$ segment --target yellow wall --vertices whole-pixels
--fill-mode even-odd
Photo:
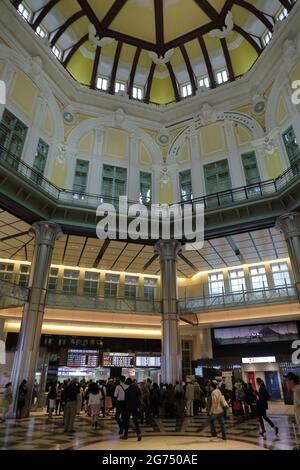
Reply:
[[[141,140],[139,143],[139,157],[138,157],[140,165],[145,165],[149,166],[152,165],[152,158],[150,153],[147,148],[143,143]]]
[[[198,133],[201,155],[205,157],[215,156],[217,154],[227,152],[227,145],[224,128],[222,124],[218,123],[215,123],[199,129]]]
[[[230,51],[230,55],[235,75],[237,76],[245,74],[251,67],[257,58],[257,54],[254,48],[250,45],[248,41],[243,40],[238,48],[234,49]]]
[[[151,91],[150,101],[155,102],[153,103],[164,104],[169,103],[175,100],[174,92],[171,80],[169,77],[162,80],[159,79],[155,77],[154,76]]]
[[[50,181],[60,188],[66,188],[66,182],[68,171],[68,165],[67,161],[65,161],[61,162],[58,158],[56,158],[53,164],[52,171],[50,175]]]
[[[17,71],[15,75],[13,81],[9,95],[8,99],[22,112],[22,114],[26,115],[29,121],[32,122],[35,114],[38,95],[38,89],[31,79],[21,71]]]
[[[85,85],[90,85],[92,75],[93,67],[93,60],[85,58],[80,51],[77,51],[71,59],[67,67],[72,76],[81,83]]]
[[[129,160],[129,134],[122,130],[113,128],[109,128],[105,133],[104,142],[104,155],[108,157],[113,157],[114,159],[118,159]]]
[[[41,127],[42,132],[43,132],[50,137],[52,137],[54,133],[54,123],[52,114],[48,106],[46,106],[44,117]]]
[[[239,147],[248,146],[252,139],[252,135],[250,131],[243,126],[239,125],[237,125],[234,127],[235,131],[236,142],[238,146]]]
[[[185,141],[180,150],[178,154],[176,159],[178,164],[183,164],[188,163],[191,161],[190,152],[189,142],[187,141]]]
[[[160,181],[159,184],[159,203],[162,204],[172,204],[174,203],[174,199],[173,182],[171,181],[164,183]]]
[[[276,114],[277,122],[278,125],[282,125],[288,118],[289,117],[287,107],[285,103],[284,99],[282,95],[280,95],[278,102]]]
[[[92,154],[94,149],[95,132],[92,130],[84,135],[79,141],[77,144],[77,147],[80,152],[88,154]]]
[[[268,178],[273,179],[277,178],[280,174],[282,174],[284,170],[281,161],[278,151],[276,149],[272,155],[265,154],[265,162],[267,173]]]

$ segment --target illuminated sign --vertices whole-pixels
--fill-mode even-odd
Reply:
[[[262,357],[246,358],[242,358],[242,363],[245,364],[249,364],[268,363],[276,363],[276,358],[275,356],[271,356],[269,357]]]
[[[161,367],[161,360],[160,356],[137,356],[136,359],[136,367]]]
[[[112,367],[129,368],[133,368],[135,365],[135,356],[134,354],[124,353],[104,353],[103,355],[103,359],[102,363],[103,367]]]
[[[72,350],[68,350],[67,365],[69,367],[98,367],[99,363],[99,358],[98,360],[99,355],[98,350],[78,350],[70,349]]]

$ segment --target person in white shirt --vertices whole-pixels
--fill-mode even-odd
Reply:
[[[217,435],[215,425],[215,421],[218,420],[221,428],[222,438],[224,441],[227,439],[226,434],[224,416],[224,398],[222,394],[217,385],[217,381],[213,381],[210,383],[211,397],[211,406],[209,411],[211,431],[212,439],[217,441]]]
[[[289,391],[292,391],[293,395],[294,409],[299,435],[300,433],[300,385],[299,383],[300,381],[299,377],[295,374],[290,372],[285,376],[284,376],[286,384],[287,387]]]
[[[101,393],[97,384],[95,383],[91,383],[89,389],[90,387],[89,394],[88,406],[90,409],[90,411],[92,419],[92,427],[93,427],[97,428],[98,424],[98,420],[97,419],[99,415],[100,411]]]
[[[114,394],[114,396],[116,399],[116,411],[115,418],[119,426],[119,435],[122,435],[124,430],[124,421],[125,399],[125,391],[126,391],[128,387],[129,386],[125,384],[125,380],[126,380],[125,376],[121,376],[120,378],[120,382],[116,387]]]
[[[193,383],[189,382],[186,387],[185,395],[186,401],[187,416],[192,417],[194,416],[194,391],[195,391]]]

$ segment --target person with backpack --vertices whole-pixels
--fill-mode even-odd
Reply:
[[[271,398],[262,378],[257,378],[256,380],[258,387],[258,391],[256,391],[257,401],[257,412],[259,420],[261,426],[261,430],[260,435],[264,437],[266,433],[264,422],[264,420],[274,429],[276,437],[279,432],[279,428],[275,425],[267,415],[268,402]]]
[[[114,396],[116,400],[116,411],[115,418],[119,426],[119,435],[122,435],[124,430],[124,423],[125,401],[125,393],[128,387],[129,386],[125,384],[125,380],[126,380],[125,376],[121,376],[120,378],[120,382],[116,387],[114,394]]]

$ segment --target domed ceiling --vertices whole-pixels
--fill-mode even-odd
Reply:
[[[27,6],[31,11],[29,22],[36,32],[39,25],[47,34],[42,40],[57,48],[61,54],[59,58],[62,64],[77,81],[86,86],[96,89],[101,77],[106,80],[104,93],[116,94],[116,83],[123,85],[130,98],[134,98],[133,87],[141,87],[143,101],[164,104],[182,99],[182,86],[189,84],[188,94],[196,95],[200,79],[207,78],[209,88],[218,86],[217,71],[226,70],[229,81],[235,80],[250,69],[264,49],[262,38],[268,31],[272,32],[280,12],[284,7],[285,15],[289,13],[294,3],[292,0],[243,0],[29,0],[25,2],[11,1],[17,9],[22,4]]]

